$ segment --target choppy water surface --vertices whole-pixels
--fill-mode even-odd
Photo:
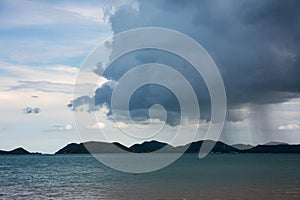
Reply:
[[[36,155],[24,156],[0,156],[0,199],[263,199],[300,199],[300,155],[294,154],[212,154],[200,161],[196,155],[186,155],[168,167],[162,170],[145,174],[129,174],[116,171],[105,166],[89,155],[72,155],[40,156]],[[125,156],[120,154],[107,154],[112,157]],[[158,154],[162,159],[169,154]]]

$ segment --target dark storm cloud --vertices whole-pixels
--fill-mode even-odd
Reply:
[[[219,0],[163,1],[153,0],[155,1],[140,0],[138,11],[130,6],[125,6],[118,10],[110,19],[114,34],[133,28],[151,26],[169,28],[185,33],[200,43],[205,48],[215,61],[223,77],[227,95],[229,108],[247,103],[258,104],[266,104],[283,102],[299,96],[300,88],[300,9],[300,1],[294,0],[257,0],[247,1],[229,0],[223,1]],[[149,51],[147,52],[137,52],[120,59],[105,72],[103,76],[117,81],[125,72],[139,64],[153,62],[163,63],[173,67],[185,75],[189,80],[197,94],[200,104],[203,108],[205,118],[209,118],[210,102],[206,87],[201,78],[186,62],[166,53]],[[178,111],[178,105],[172,96],[166,90],[156,88],[152,94],[146,86],[138,95],[142,98],[133,100],[132,110],[147,109],[151,103],[161,103],[166,106],[168,111]],[[96,90],[96,104],[110,104],[111,89],[104,86]],[[235,113],[228,115],[228,120],[236,121],[242,118]],[[154,93],[156,97],[154,101],[151,97]]]

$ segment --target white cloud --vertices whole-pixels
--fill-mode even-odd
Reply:
[[[300,130],[300,126],[297,124],[289,124],[285,125],[282,125],[278,127],[278,130],[286,130],[291,131],[296,130]]]
[[[76,68],[71,66],[63,65],[42,66],[30,67],[32,66],[22,65],[16,65],[5,62],[0,62],[0,69],[2,73],[3,78],[10,79],[14,79],[12,80],[16,82],[15,83],[19,80],[38,81],[42,81],[40,80],[52,82],[66,83],[70,84],[75,82],[76,76],[79,70]],[[7,86],[12,86],[8,83],[12,83],[11,82],[6,80],[2,82],[1,82],[0,86],[6,85]]]
[[[56,93],[73,94],[75,84],[77,80],[77,76],[79,69],[70,66],[62,65],[43,66],[35,67],[30,67],[26,65],[15,65],[8,63],[0,62],[0,69],[3,73],[1,77],[0,87],[5,91],[38,91]],[[84,77],[84,81],[77,82],[77,91],[81,93],[80,95],[84,94],[87,95],[93,95],[91,94],[85,94],[84,91],[92,91],[103,84],[107,82],[107,79],[99,77],[93,72],[81,72],[81,77]]]
[[[286,102],[282,103],[284,105],[300,105],[300,98],[294,98],[296,99],[292,99]]]
[[[113,125],[114,128],[120,128],[121,129],[130,127],[129,126],[129,125],[123,122],[115,122]]]
[[[68,125],[58,125],[54,126],[54,128],[50,131],[69,131],[73,129],[73,128],[71,124],[66,124]]]
[[[74,84],[61,83],[44,81],[18,81],[19,84],[17,86],[13,86],[8,90],[14,90],[31,89],[37,91],[47,92],[62,93],[69,94],[73,94],[74,86]],[[80,90],[82,90],[86,88],[93,87],[94,85],[95,84],[91,84],[85,83],[87,84],[81,84],[76,87],[78,87],[83,88]]]
[[[10,90],[15,90],[28,89],[32,89],[37,91],[50,92],[66,93],[69,94],[73,93],[73,89],[74,85],[73,84],[59,83],[54,83],[46,81],[18,81],[19,85],[11,87]]]
[[[3,10],[2,14],[2,19],[0,19],[0,24],[6,27],[15,27],[26,26],[41,25],[62,24],[79,22],[80,23],[95,23],[94,17],[96,19],[94,8],[88,7],[84,7],[80,9],[79,7],[71,7],[71,6],[67,9],[56,7],[50,4],[40,2],[24,1],[4,1],[3,4],[5,5],[6,9]],[[101,16],[99,11],[99,19],[98,22],[100,22]],[[99,10],[102,8],[98,7]],[[89,10],[91,13],[88,14]]]
[[[97,123],[90,125],[87,126],[88,129],[104,129],[105,128],[105,124],[100,122],[97,122]]]
[[[89,20],[93,22],[99,22],[103,23],[104,18],[104,14],[102,8],[99,6],[87,6],[71,5],[67,5],[69,6],[58,7],[59,10],[61,10],[69,12],[75,15],[84,19]]]

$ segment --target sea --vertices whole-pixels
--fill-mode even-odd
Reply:
[[[124,199],[136,200],[147,199],[242,199],[300,199],[300,154],[210,154],[203,159],[198,159],[197,155],[191,154],[186,154],[169,166],[157,171],[143,174],[133,174],[121,172],[107,167],[90,155],[26,155],[0,156],[0,199],[111,199],[115,200]],[[121,154],[107,154],[112,157],[125,156]],[[168,154],[159,154],[161,159],[167,158]]]

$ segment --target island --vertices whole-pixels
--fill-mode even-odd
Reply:
[[[31,154],[35,155],[39,155],[42,153],[32,153],[28,151],[21,147],[15,149],[14,150],[8,151],[6,151],[0,150],[0,155],[33,155]]]
[[[76,154],[99,153],[122,153],[126,152],[131,153],[148,153],[152,152],[163,153],[179,153],[184,152],[190,154],[195,154],[199,153],[199,151],[204,141],[193,142],[193,143],[181,146],[174,147],[168,144],[156,141],[151,141],[140,144],[136,144],[130,147],[123,146],[122,144],[118,143],[91,142],[87,142],[78,144],[74,143],[68,145],[59,150],[54,154]],[[294,145],[279,143],[268,143],[264,145],[253,146],[240,144],[238,145],[228,145],[220,141],[216,142],[208,140],[207,143],[215,144],[213,148],[209,153],[300,153],[300,145]]]
[[[55,155],[68,154],[89,154],[112,153],[148,153],[152,152],[159,153],[180,153],[184,152],[187,154],[195,154],[199,153],[200,149],[204,142],[205,141],[200,141],[187,144],[183,146],[178,146],[174,147],[168,144],[156,141],[152,141],[144,142],[140,144],[135,144],[129,147],[127,147],[117,142],[111,143],[100,142],[94,141],[88,141],[90,142],[78,143],[80,144],[74,143],[69,144],[55,152]],[[300,153],[300,144],[294,145],[284,143],[274,142],[269,143],[262,145],[253,146],[245,144],[229,145],[219,141],[215,142],[210,140],[206,140],[205,142],[213,146],[213,147],[209,153],[230,153],[234,154],[239,153]],[[21,147],[10,151],[6,151],[0,150],[0,155],[41,155],[43,154],[35,152],[33,153],[28,151]]]

